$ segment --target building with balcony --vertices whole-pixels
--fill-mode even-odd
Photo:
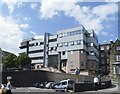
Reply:
[[[99,67],[100,65],[100,70],[101,74],[106,75],[108,75],[110,71],[110,65],[109,67],[110,63],[110,52],[109,52],[112,44],[112,40],[111,43],[105,43],[100,45],[99,48],[100,46],[99,52],[100,50],[99,57],[100,55],[99,63],[100,61],[99,65],[100,63]]]
[[[62,30],[58,31],[56,35],[53,35],[49,33],[45,33],[43,39],[33,39],[23,40],[20,47],[21,49],[26,48],[26,51],[28,55],[32,60],[31,65],[34,67],[32,68],[38,69],[42,67],[55,67],[64,72],[69,73],[74,73],[76,68],[80,69],[80,74],[89,75],[91,75],[98,71],[99,68],[98,63],[99,52],[98,49],[99,49],[98,45],[98,41],[97,36],[93,30],[87,30],[82,26],[78,26],[80,27],[76,27]]]

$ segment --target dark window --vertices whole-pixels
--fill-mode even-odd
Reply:
[[[35,60],[39,59],[43,59],[43,57],[33,57],[29,59]]]
[[[65,55],[65,51],[64,52],[63,50],[62,55]]]
[[[40,45],[43,45],[44,43],[45,42],[40,42]]]
[[[74,71],[74,73],[76,69],[70,69],[70,71]]]
[[[36,43],[36,47],[38,44],[39,43]]]
[[[39,69],[39,65],[37,65],[37,69]]]
[[[67,85],[67,82],[62,82],[62,85]]]
[[[84,62],[82,61],[80,61],[80,65],[83,66],[84,64]]]
[[[56,39],[50,39],[49,42],[56,42],[57,41],[57,37]]]

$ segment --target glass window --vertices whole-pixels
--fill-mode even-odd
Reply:
[[[81,43],[81,41],[79,40],[77,40],[77,45],[80,45]]]
[[[65,55],[66,54],[64,50],[62,53],[62,55]]]
[[[93,33],[92,34],[91,32],[90,37],[93,37]]]
[[[45,43],[41,42],[40,41],[40,45],[43,45]]]
[[[72,67],[74,66],[74,62],[72,60],[70,63],[71,68]]]
[[[106,48],[108,51],[110,47],[108,46]]]
[[[90,46],[93,46],[95,44],[91,43],[90,42]]]
[[[79,52],[82,54],[85,52],[82,50]]]
[[[67,36],[70,36],[70,32],[67,32]]]
[[[54,50],[57,50],[57,47],[53,47]]]
[[[67,82],[62,82],[62,85],[67,85]]]
[[[92,51],[91,50],[90,55],[95,55],[94,51]]]
[[[71,54],[73,54],[73,51],[71,51]]]
[[[71,46],[75,44],[74,43],[72,40],[70,43]]]
[[[74,45],[77,45],[77,41],[74,41]]]
[[[67,36],[67,33],[63,33],[62,36],[65,37]]]
[[[62,36],[62,34],[60,34],[59,33],[58,38],[61,38]]]
[[[120,50],[120,46],[116,46],[116,49],[117,51]]]
[[[101,50],[104,50],[104,47],[101,46]]]
[[[113,69],[113,74],[116,74],[116,70],[114,66]]]
[[[51,50],[50,46],[48,50],[50,51]]]
[[[83,66],[84,66],[84,61],[80,61],[80,65]]]
[[[68,42],[65,42],[64,45],[67,46],[68,46]]]
[[[116,55],[116,61],[120,61],[120,55]]]
[[[61,43],[59,43],[58,46],[61,47],[64,45]]]

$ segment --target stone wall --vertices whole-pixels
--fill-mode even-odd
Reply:
[[[22,71],[11,71],[3,72],[2,75],[2,83],[6,83],[7,82],[6,78],[7,80],[7,76],[12,76],[13,86],[18,87],[22,87],[33,86],[36,82],[45,81],[52,81],[59,82],[60,80],[71,79],[76,80],[76,75],[72,74],[60,73],[56,73],[44,71],[38,70],[28,70],[24,71],[20,70]],[[93,81],[93,77],[91,77],[80,75],[79,77],[79,81],[86,81],[84,80],[89,81]]]

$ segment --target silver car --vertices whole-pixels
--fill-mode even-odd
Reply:
[[[67,92],[68,90],[73,89],[73,87],[74,81],[69,79],[68,80],[64,80],[60,81],[58,85],[55,87],[55,91],[63,91]]]

